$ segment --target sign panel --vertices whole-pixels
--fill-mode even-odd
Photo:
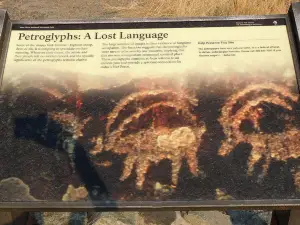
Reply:
[[[198,201],[213,200],[298,199],[300,186],[299,153],[299,106],[296,74],[285,18],[270,19],[213,21],[133,22],[114,23],[48,24],[35,25],[14,23],[12,28],[2,82],[1,97],[1,117],[0,130],[2,138],[0,156],[2,160],[0,189],[9,190],[9,194],[1,197],[2,201],[42,200],[53,201],[94,200],[131,201]],[[26,190],[27,195],[21,194],[16,187]]]

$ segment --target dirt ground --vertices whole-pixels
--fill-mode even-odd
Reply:
[[[7,9],[12,20],[48,19],[97,19],[120,16],[120,10],[133,8],[138,4],[136,1],[126,0],[105,0],[105,2],[97,0],[88,0],[84,1],[80,0],[8,0],[0,2],[1,8]],[[129,213],[107,213],[99,214],[92,224],[153,224],[194,225],[206,225],[213,224],[228,225],[233,224],[237,225],[248,224],[267,224],[270,219],[270,213],[252,212],[242,212],[232,211],[227,215],[221,212],[192,212],[186,215],[180,220],[175,220],[176,216],[176,212],[156,213],[158,212],[148,213],[137,213],[133,212]],[[75,217],[68,213],[63,214],[61,213],[49,213],[42,216],[40,220],[40,224],[74,224],[71,221],[75,222],[80,216]],[[113,5],[115,7],[106,7],[109,5]],[[85,222],[79,223],[75,224],[82,224]]]

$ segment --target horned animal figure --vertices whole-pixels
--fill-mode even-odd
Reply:
[[[197,151],[202,136],[205,131],[204,125],[200,125],[196,120],[196,116],[191,113],[191,107],[197,105],[197,99],[186,94],[164,89],[159,89],[155,90],[149,90],[133,93],[121,100],[107,118],[106,137],[102,143],[100,138],[95,147],[99,150],[99,146],[105,150],[110,150],[118,154],[126,154],[123,171],[120,180],[125,180],[130,176],[135,164],[137,177],[136,180],[136,187],[142,190],[146,174],[151,163],[158,163],[164,159],[168,159],[172,161],[172,183],[176,186],[178,179],[178,174],[182,164],[182,159],[186,158],[192,174],[197,175],[198,166]]]
[[[285,116],[285,122],[286,124],[283,132],[264,132],[261,129],[260,122],[264,114],[264,110],[263,107],[271,104],[281,107],[292,115],[294,115],[293,109],[296,105],[298,100],[298,95],[294,94],[286,87],[270,83],[260,84],[250,85],[237,93],[232,95],[226,102],[222,109],[219,121],[222,126],[226,137],[222,143],[222,145],[218,153],[222,156],[226,156],[240,143],[247,143],[251,145],[252,149],[248,161],[248,175],[252,175],[253,170],[256,163],[263,159],[265,160],[262,174],[264,177],[267,173],[270,163],[272,159],[277,160],[286,161],[290,158],[298,158],[300,155],[300,145],[299,147],[300,134],[299,130],[292,124],[293,120],[292,116]],[[252,132],[246,132],[241,129],[241,125],[245,121],[251,122],[253,130]]]

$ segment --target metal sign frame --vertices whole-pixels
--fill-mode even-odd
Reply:
[[[45,210],[52,211],[102,211],[110,211],[121,210],[125,211],[138,210],[207,210],[240,209],[266,209],[270,210],[275,209],[291,209],[300,208],[300,199],[262,199],[260,200],[206,200],[184,201],[95,201],[90,200],[85,202],[34,201],[26,202],[0,202],[0,210],[23,209],[27,211]],[[300,84],[300,65],[299,61],[300,55],[300,3],[295,3],[291,5],[288,14],[282,15],[245,16],[217,17],[183,18],[172,19],[170,18],[162,19],[128,19],[106,20],[49,20],[45,21],[39,20],[18,21],[10,20],[7,10],[0,10],[0,51],[1,56],[0,65],[0,77],[2,78],[11,30],[13,25],[40,25],[63,24],[82,24],[105,23],[144,23],[163,22],[200,21],[209,23],[211,21],[237,21],[275,19],[285,19],[294,61],[294,65],[297,77],[298,84]]]

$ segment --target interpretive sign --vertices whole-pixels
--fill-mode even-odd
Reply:
[[[300,138],[299,95],[297,80],[299,68],[297,58],[297,24],[291,25],[292,16],[276,16],[166,20],[79,22],[8,21],[1,37],[3,41],[3,70],[0,101],[0,160],[0,207],[20,206],[28,208],[40,207],[49,208],[87,208],[91,207],[114,208],[166,207],[261,206],[287,205],[292,201],[294,206],[300,204]]]

